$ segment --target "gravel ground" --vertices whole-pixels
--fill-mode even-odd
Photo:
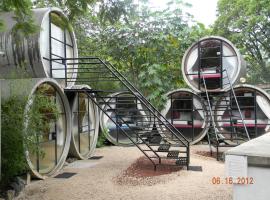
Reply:
[[[206,145],[197,145],[191,147],[191,166],[201,166],[203,171],[188,171],[184,169],[179,170],[175,170],[171,173],[162,175],[145,177],[128,176],[126,172],[130,166],[134,166],[134,162],[141,159],[142,154],[134,147],[106,147],[96,150],[95,156],[103,156],[103,158],[96,160],[77,161],[64,168],[60,173],[67,172],[72,172],[77,174],[67,179],[55,178],[51,177],[43,181],[33,181],[17,199],[22,200],[101,200],[131,200],[135,199],[160,200],[209,200],[213,199],[226,200],[232,199],[232,186],[223,184],[219,185],[213,185],[211,181],[213,177],[224,177],[224,163],[215,161],[215,158],[206,157],[195,153],[197,151],[204,151],[208,149]]]

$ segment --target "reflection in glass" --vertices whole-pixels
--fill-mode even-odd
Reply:
[[[184,66],[184,72],[187,78],[189,83],[197,89],[204,88],[202,78],[206,79],[205,80],[207,89],[213,90],[222,88],[228,84],[228,79],[222,77],[226,76],[223,71],[225,69],[227,70],[230,79],[233,80],[237,76],[238,70],[238,60],[237,55],[235,51],[231,45],[224,41],[220,39],[216,39],[210,38],[201,41],[192,47],[185,59]]]
[[[259,136],[269,131],[270,129],[270,99],[255,89],[246,87],[235,88],[235,93],[237,97],[238,104],[246,126],[249,134],[250,138],[254,138]],[[216,110],[218,116],[216,120],[221,128],[223,132],[224,137],[232,139],[232,137],[237,137],[234,135],[229,134],[233,132],[239,133],[239,136],[245,135],[244,129],[244,125],[239,112],[236,102],[234,98],[230,97],[230,91],[217,103]],[[226,104],[226,102],[230,102],[230,104]],[[219,109],[223,107],[224,109]]]
[[[95,107],[92,101],[88,97],[85,93],[80,93],[79,91],[76,95],[73,107],[77,110],[73,110],[73,135],[75,142],[77,148],[79,152],[83,157],[87,156],[87,155],[92,148],[93,143],[94,141],[95,131],[94,126],[96,118],[95,117],[95,111],[94,109]]]
[[[166,104],[165,108],[162,113],[164,113],[166,118],[170,121],[172,125],[178,129],[189,141],[193,141],[197,142],[197,140],[201,138],[206,133],[204,129],[206,129],[204,108],[201,101],[199,97],[190,92],[184,91],[176,91],[168,94],[168,100]]]
[[[136,139],[136,134],[133,128],[138,129],[142,128],[144,126],[151,127],[150,123],[146,116],[146,114],[143,110],[141,103],[137,99],[137,98],[130,94],[120,93],[121,94],[112,95],[109,100],[108,104],[105,109],[109,109],[108,113],[110,117],[120,125],[122,130],[124,130],[128,135],[134,139]],[[116,144],[120,144],[127,145],[132,143],[128,138],[114,123],[114,122],[109,119],[109,117],[103,114],[102,118],[104,127],[103,128],[108,130],[108,139],[112,142]]]
[[[42,83],[36,90],[32,97],[32,105],[30,105],[30,110],[34,108],[35,105],[43,103],[39,111],[43,117],[40,126],[42,127],[40,131],[36,133],[36,142],[39,147],[36,152],[29,152],[30,159],[35,170],[42,174],[48,173],[55,167],[59,160],[62,154],[64,148],[66,135],[66,117],[64,111],[63,103],[60,96],[54,87],[48,83]],[[46,102],[52,105],[55,105],[55,110],[46,107]],[[35,102],[41,100],[43,102]],[[57,113],[54,111],[57,110]]]

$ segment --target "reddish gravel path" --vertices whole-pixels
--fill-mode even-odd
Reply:
[[[175,160],[168,160],[164,161],[163,159],[163,164],[169,164],[167,165],[162,165],[157,167],[156,172],[152,163],[145,157],[139,157],[135,162],[131,164],[131,166],[126,169],[123,173],[124,175],[138,178],[149,177],[158,176],[172,173],[178,171],[183,168],[176,166],[170,166],[168,165],[173,165],[175,162]]]

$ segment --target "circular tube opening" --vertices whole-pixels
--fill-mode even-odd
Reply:
[[[78,58],[78,53],[76,40],[74,32],[67,18],[61,10],[52,8],[45,16],[42,21],[41,26],[42,30],[41,31],[39,40],[40,48],[40,52],[42,59],[42,63],[46,70],[46,72],[50,77],[58,79],[63,85],[63,79],[67,78],[69,80],[66,86],[70,86],[74,85],[77,75],[77,65],[71,63],[77,63],[73,60],[68,60],[64,63],[60,60],[52,60],[51,62],[45,58],[57,59],[66,58]],[[68,70],[65,73],[65,68]],[[51,42],[44,42],[49,40]]]
[[[250,137],[251,139],[262,135],[270,131],[270,98],[268,94],[259,88],[249,85],[242,85],[234,87],[235,92],[239,106],[242,115]],[[217,103],[215,107],[215,122],[219,128],[225,138],[232,138],[238,135],[231,135],[231,132],[237,132],[239,137],[246,136],[243,123],[236,102],[229,90]]]
[[[110,118],[119,122],[122,129],[135,141],[137,141],[137,137],[135,131],[130,129],[141,129],[145,127],[143,126],[149,125],[149,120],[146,115],[140,101],[133,95],[129,93],[123,92],[119,92],[121,93],[116,93],[111,95],[107,100],[107,104],[103,107],[107,112],[110,117],[105,114],[101,111],[100,118],[100,122],[101,130],[105,133],[108,140],[112,143],[116,145],[122,145],[124,146],[129,145],[133,145],[130,139],[118,128]]]
[[[62,167],[66,158],[68,151],[70,143],[70,115],[68,105],[64,95],[62,91],[55,82],[43,82],[36,87],[30,97],[27,104],[26,109],[26,119],[25,123],[26,129],[26,134],[29,127],[31,123],[31,117],[35,117],[28,114],[37,107],[34,107],[42,101],[43,105],[51,104],[55,107],[46,107],[46,106],[38,108],[42,116],[41,124],[40,124],[42,128],[35,134],[36,138],[33,138],[38,146],[37,150],[33,151],[26,151],[26,157],[31,170],[32,170],[33,175],[39,178],[43,178],[48,175],[52,175],[53,174]],[[33,126],[39,126],[37,123]]]
[[[192,45],[186,52],[183,58],[182,67],[182,73],[185,80],[190,87],[197,92],[201,91],[205,91],[204,83],[203,79],[205,80],[205,84],[207,89],[212,91],[217,90],[224,90],[229,87],[229,83],[227,73],[233,86],[241,77],[245,75],[245,64],[240,54],[231,42],[222,37],[210,36],[202,39]],[[225,72],[225,68],[227,72]]]
[[[78,92],[67,93],[70,102],[72,113],[72,138],[71,145],[70,154],[81,159],[88,159],[93,153],[95,149],[97,141],[99,129],[99,115],[97,107],[88,96],[85,92],[81,91],[76,91]],[[89,86],[85,88],[90,89]]]
[[[19,46],[10,32],[16,23],[13,12],[5,12],[0,14],[1,18],[5,22],[6,26],[5,30],[1,35],[1,44],[4,56],[0,60],[0,72],[3,78],[14,78],[14,74],[18,78],[39,78],[48,77],[57,78],[60,85],[65,85],[64,80],[66,76],[69,80],[66,86],[70,86],[74,85],[77,75],[77,65],[71,63],[76,63],[76,61],[69,60],[65,63],[60,59],[64,58],[78,58],[78,52],[76,40],[74,32],[63,11],[57,8],[39,8],[37,9],[33,9],[33,14],[34,24],[40,29],[30,38],[23,38],[20,42]],[[65,73],[65,66],[67,69],[67,73]],[[60,60],[51,60],[53,59],[58,59]]]
[[[162,113],[171,124],[176,128],[188,139],[191,144],[194,144],[200,141],[206,134],[208,130],[207,122],[206,117],[206,109],[203,103],[201,98],[190,90],[186,89],[180,89],[167,93],[168,101],[167,99],[166,105],[162,112]]]

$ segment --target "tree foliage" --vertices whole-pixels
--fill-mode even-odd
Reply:
[[[13,30],[13,34],[18,34],[16,35],[22,34],[27,35],[35,32],[36,31],[36,27],[33,22],[31,10],[32,4],[31,0],[2,0],[0,3],[0,11],[13,11],[15,14],[15,19],[17,22]],[[5,26],[4,22],[0,20],[0,31],[3,31]]]
[[[190,16],[183,13],[182,9],[185,5],[180,1],[175,1],[170,4],[164,10],[154,11],[150,9],[142,2],[140,7],[129,1],[125,9],[131,13],[126,12],[117,23],[107,23],[105,27],[103,21],[94,12],[87,20],[81,21],[76,25],[77,35],[80,39],[79,41],[80,53],[84,56],[91,54],[97,55],[111,62],[135,84],[135,86],[139,87],[144,93],[154,104],[160,108],[165,98],[163,95],[170,90],[179,87],[185,87],[181,73],[181,60],[184,53],[191,43],[195,41],[208,32],[206,30],[202,24],[191,27],[188,24]]]
[[[95,55],[111,62],[123,73],[154,103],[160,107],[164,98],[163,94],[172,89],[185,86],[181,74],[181,60],[185,51],[191,43],[208,33],[202,24],[198,24],[191,27],[189,23],[191,20],[191,15],[183,12],[183,8],[191,5],[183,3],[181,0],[173,0],[167,4],[167,8],[157,11],[150,9],[147,0],[138,0],[135,4],[133,0],[68,0],[62,1],[54,0],[34,0],[32,6],[36,7],[53,6],[60,7],[69,17],[76,33],[80,56],[91,56]]]
[[[228,0],[219,0],[218,5],[218,18],[215,23],[214,28],[214,32],[219,35],[225,36],[237,45],[237,46],[245,56],[245,58],[248,63],[248,78],[251,83],[265,82],[269,82],[270,66],[269,62],[270,50],[270,36],[269,38],[270,30],[270,4],[269,0],[236,0],[232,1]]]
[[[28,99],[21,96],[17,96],[14,94],[3,102],[1,105],[1,143],[2,141],[1,150],[1,160],[2,170],[0,186],[2,187],[11,182],[13,177],[21,174],[29,170],[25,157],[26,152],[32,155],[37,155],[41,158],[45,157],[45,152],[42,150],[38,141],[42,141],[44,132],[48,132],[52,123],[59,118],[59,114],[60,112],[54,100],[37,91],[36,94],[32,96],[32,103],[29,110],[25,110]],[[20,86],[13,91],[23,87],[21,84]]]
[[[63,0],[65,1],[59,0],[33,0],[33,7],[38,7],[36,8],[45,7],[57,7],[62,9],[64,13],[68,16],[69,20],[72,21],[76,19],[76,17],[80,16],[86,13],[91,5],[95,2],[97,1],[95,0]]]

